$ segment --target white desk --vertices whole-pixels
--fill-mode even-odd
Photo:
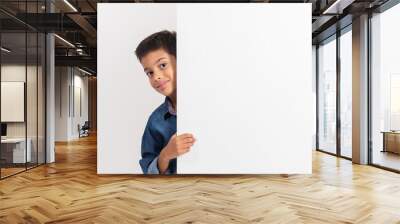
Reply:
[[[26,138],[28,143],[26,149],[26,155],[25,152],[25,138],[7,138],[5,139],[1,139],[2,148],[3,147],[13,147],[12,150],[12,162],[15,163],[20,163],[31,162],[31,148],[32,142],[30,138]]]

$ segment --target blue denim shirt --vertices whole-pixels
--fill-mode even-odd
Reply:
[[[142,139],[141,150],[141,154],[142,158],[139,162],[141,167],[144,174],[159,174],[158,163],[158,157],[161,151],[168,143],[172,135],[176,133],[177,126],[176,119],[176,114],[173,110],[168,98],[166,98],[164,103],[159,106],[150,116],[146,125],[144,133]],[[170,162],[165,174],[175,174],[177,169],[177,160],[173,158]]]

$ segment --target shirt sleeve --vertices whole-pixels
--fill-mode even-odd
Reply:
[[[158,167],[158,158],[159,154],[163,147],[163,141],[161,136],[157,137],[158,135],[152,131],[151,127],[151,123],[148,121],[142,138],[141,151],[141,155],[142,157],[139,162],[140,165],[144,174],[160,174]],[[171,171],[170,164],[169,164],[167,169],[164,174],[172,174],[173,172]]]
[[[149,122],[148,122],[145,129],[142,139],[141,148],[141,157],[142,157],[139,162],[140,165],[144,174],[151,174],[149,169],[151,164],[153,164],[151,168],[152,173],[153,171],[154,173],[156,168],[158,174],[157,158],[159,154],[160,148],[160,142],[159,142],[151,131]]]
[[[147,174],[159,174],[158,163],[158,157],[156,157],[150,164],[148,167],[147,172]]]
[[[158,167],[158,155],[150,164],[148,167],[147,172],[147,174],[160,174]],[[171,174],[170,170],[168,169],[167,169],[164,174]]]

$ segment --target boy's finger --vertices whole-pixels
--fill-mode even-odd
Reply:
[[[193,143],[189,142],[190,143],[185,143],[181,144],[181,148],[185,149],[189,147],[189,148],[193,146]]]
[[[193,137],[193,135],[189,133],[184,133],[178,136],[181,136],[179,137],[185,138],[189,137]]]
[[[194,142],[194,139],[192,138],[186,138],[182,140],[184,143],[189,143]]]
[[[179,153],[180,155],[185,153],[189,151],[190,151],[190,147],[184,147],[186,148],[182,148],[182,149],[178,151],[178,155]]]

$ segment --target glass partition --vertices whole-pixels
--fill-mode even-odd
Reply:
[[[336,37],[334,36],[324,43],[320,44],[318,48],[318,111],[318,149],[327,152],[336,154],[336,84]]]
[[[37,103],[38,101],[37,110],[37,139],[37,149],[38,147],[37,153],[38,153],[37,157],[37,161],[39,165],[45,163],[46,158],[45,143],[45,113],[45,103],[46,95],[45,97],[46,92],[45,90],[46,86],[45,81],[46,81],[45,74],[46,56],[45,47],[46,43],[45,34],[41,33],[38,33],[38,61],[37,68],[38,72],[37,77]]]
[[[399,4],[379,14],[375,14],[371,19],[372,50],[371,51],[372,64],[371,81],[371,120],[372,122],[370,127],[372,146],[370,157],[372,164],[395,170],[400,171],[400,64],[398,60],[400,57],[400,34],[398,31],[398,26],[400,19],[400,4]]]
[[[341,156],[352,158],[352,38],[351,25],[340,37],[340,123],[341,121],[340,130],[340,143],[341,145],[340,150]]]
[[[0,11],[0,45],[1,49],[0,64],[0,82],[1,80],[0,91],[1,95],[0,102],[1,133],[0,156],[0,177],[1,179],[37,166],[37,165],[45,163],[45,63],[46,56],[45,47],[46,42],[45,34],[31,26],[26,23],[22,22],[14,17],[23,16],[25,12],[32,13],[44,13],[44,1],[0,1],[0,7],[15,11],[9,14]]]
[[[26,150],[26,102],[26,76],[27,72],[26,59],[27,54],[26,41],[26,32],[19,32],[17,33],[2,33],[1,36],[1,84],[1,105],[0,109],[1,113],[1,119],[2,133],[0,151],[1,149],[1,172],[2,178],[26,170],[26,162],[30,162],[31,152]]]
[[[27,32],[27,60],[27,97],[26,101],[27,121],[27,151],[29,152],[30,158],[27,164],[28,169],[37,165],[37,158],[38,156],[37,151],[38,147],[37,141],[38,123],[38,100],[37,102],[38,94],[37,82],[38,78],[38,65],[37,67],[38,59],[38,51],[37,46],[38,36],[36,32]]]

